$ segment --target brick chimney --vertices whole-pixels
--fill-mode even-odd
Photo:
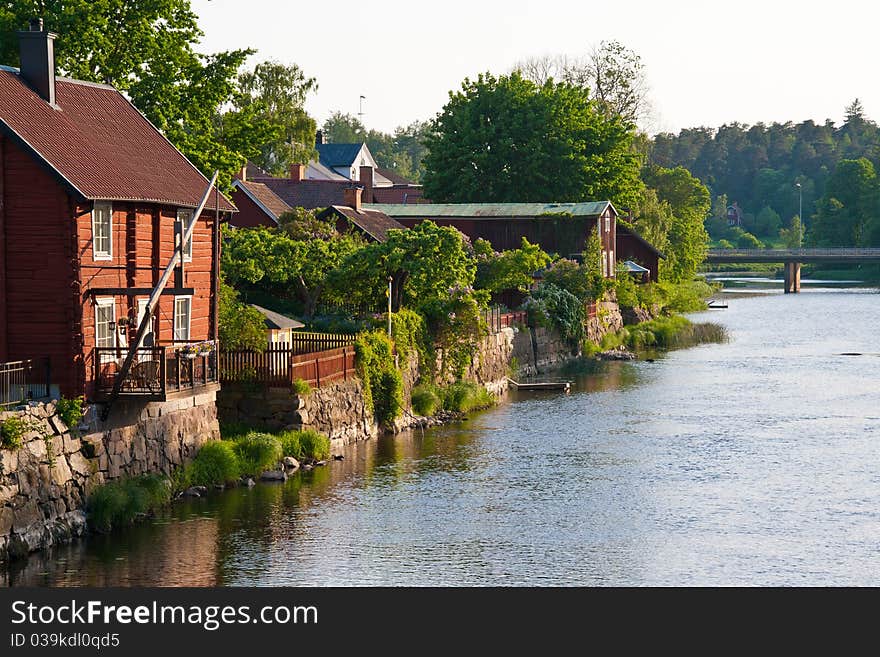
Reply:
[[[19,31],[20,61],[20,74],[22,79],[39,95],[48,103],[55,106],[55,77],[54,40],[58,35],[44,30],[42,18],[35,18],[30,21],[28,31]]]
[[[364,203],[374,203],[373,192],[373,188],[374,184],[373,179],[373,167],[369,166],[360,166],[359,177],[359,181],[363,187],[363,194],[362,199]]]
[[[352,185],[354,186],[349,186],[344,189],[344,205],[353,208],[356,212],[361,212],[361,200],[362,190],[360,186]]]
[[[316,147],[324,144],[325,140],[324,135],[322,130],[317,130],[316,132],[315,145]]]
[[[238,180],[243,181],[247,181],[247,163],[241,167],[241,169],[235,173],[233,177]]]
[[[295,182],[299,182],[305,180],[306,174],[306,166],[303,164],[290,164],[290,180]]]

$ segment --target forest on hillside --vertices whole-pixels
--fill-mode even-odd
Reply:
[[[875,218],[880,200],[880,188],[875,169],[880,163],[880,126],[865,116],[862,104],[857,100],[847,107],[843,124],[838,127],[831,119],[820,125],[812,121],[748,125],[734,123],[715,128],[702,127],[682,130],[678,134],[662,133],[654,137],[649,157],[651,164],[669,168],[681,166],[689,170],[709,188],[714,200],[712,215],[706,222],[713,238],[725,237],[726,207],[735,203],[742,211],[743,229],[766,241],[777,239],[780,229],[790,228],[802,202],[807,244],[831,246],[880,246],[880,226]]]

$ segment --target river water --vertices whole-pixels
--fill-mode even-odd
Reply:
[[[697,314],[694,318],[724,323],[732,341],[669,353],[650,362],[611,363],[578,378],[572,394],[522,394],[463,423],[351,446],[342,460],[279,484],[263,484],[178,504],[159,519],[107,537],[96,537],[18,562],[3,578],[11,585],[393,585],[880,585],[880,297],[875,290],[808,287],[799,295],[780,295],[778,284],[759,285],[757,296],[730,296],[728,309]]]

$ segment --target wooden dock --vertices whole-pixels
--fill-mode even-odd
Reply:
[[[709,309],[725,309],[729,307],[726,301],[714,299],[710,299],[706,302]]]
[[[557,391],[570,392],[571,386],[571,381],[553,381],[531,382],[518,382],[512,379],[508,378],[508,382],[518,390],[529,391]]]

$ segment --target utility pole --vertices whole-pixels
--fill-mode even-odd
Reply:
[[[365,96],[364,95],[360,95],[359,104],[359,110],[358,117],[362,124],[363,122],[364,113],[363,110],[363,101],[365,100]]]

